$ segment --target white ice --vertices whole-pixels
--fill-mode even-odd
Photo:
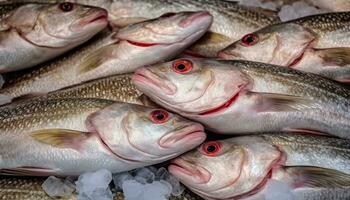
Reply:
[[[112,180],[112,175],[110,171],[103,169],[98,171],[85,173],[79,176],[78,181],[74,182],[76,183],[76,187],[78,194],[78,200],[112,200],[113,197],[109,187],[109,184]]]
[[[286,21],[302,17],[312,15],[328,12],[326,10],[318,9],[302,1],[297,1],[290,5],[284,5],[281,9],[279,13],[279,16],[282,21]]]
[[[180,195],[184,192],[184,188],[177,179],[173,176],[164,168],[157,169],[153,167],[144,167],[130,172],[126,172],[113,175],[113,180],[115,185],[118,190],[123,190],[126,200],[136,200],[140,199],[145,200],[167,200],[171,195],[176,196]]]
[[[75,189],[75,186],[68,178],[64,179],[57,178],[53,176],[51,176],[47,178],[42,185],[43,190],[51,197],[67,197],[71,196]]]
[[[293,194],[292,188],[290,188],[288,184],[277,180],[271,179],[272,180],[268,181],[266,188],[264,190],[265,200],[296,200],[294,195]]]

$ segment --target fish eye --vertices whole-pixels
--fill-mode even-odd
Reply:
[[[202,151],[205,155],[210,156],[215,156],[220,153],[221,150],[221,146],[220,142],[214,141],[210,141],[212,142],[208,142],[202,145]]]
[[[72,3],[68,2],[65,2],[60,4],[59,3],[59,7],[62,11],[67,12],[71,11],[73,9],[74,5]]]
[[[183,74],[189,73],[192,69],[193,67],[193,63],[191,61],[184,59],[180,60],[174,61],[172,67],[174,71],[178,73]]]
[[[155,110],[151,112],[151,116],[150,117],[153,122],[159,124],[167,122],[169,119],[169,113],[167,111],[161,110]]]
[[[249,35],[245,35],[241,40],[241,43],[245,46],[251,46],[257,43],[258,41],[258,37],[256,35],[252,34],[247,34]]]
[[[171,17],[175,15],[176,15],[176,13],[170,12],[166,13],[165,13],[159,17],[164,18],[166,18]]]

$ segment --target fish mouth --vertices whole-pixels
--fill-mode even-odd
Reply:
[[[181,158],[176,158],[171,161],[171,163],[168,168],[169,172],[179,178],[180,180],[183,179],[195,180],[197,185],[198,184],[205,184],[209,182],[211,178],[211,173],[203,167],[197,166]]]
[[[106,10],[102,9],[98,11],[93,12],[95,13],[82,19],[78,22],[77,26],[80,27],[85,27],[87,25],[93,25],[101,23],[103,24],[107,24],[108,22],[108,12]]]
[[[176,87],[169,82],[163,80],[145,67],[137,69],[132,77],[132,81],[137,85],[143,88],[148,87],[152,90],[159,90],[167,95],[172,95],[176,93]]]
[[[203,12],[200,12],[193,14],[190,16],[180,21],[180,24],[179,22],[180,27],[185,28],[187,27],[196,21],[202,20],[204,21],[207,19],[205,18],[210,18],[212,17],[210,13],[206,11],[201,11]]]
[[[241,92],[245,87],[247,85],[243,85],[243,84],[238,86],[239,89],[240,90],[233,95],[232,95],[230,99],[229,99],[225,102],[219,106],[216,107],[199,113],[197,115],[205,116],[208,115],[216,114],[222,112],[226,110],[233,105],[233,104],[238,98]]]
[[[158,144],[163,148],[169,148],[178,146],[181,144],[192,145],[190,144],[198,145],[205,140],[206,136],[205,131],[204,133],[204,128],[201,124],[197,123],[193,123],[185,127],[180,129],[180,130],[173,132],[173,131],[167,134],[160,138]]]

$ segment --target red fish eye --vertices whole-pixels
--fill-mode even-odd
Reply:
[[[162,18],[166,18],[176,15],[176,13],[168,12],[170,13],[166,13],[160,16]]]
[[[151,112],[151,120],[155,123],[159,124],[167,122],[169,119],[169,113],[163,110],[155,110]]]
[[[59,7],[62,11],[67,12],[71,11],[73,8],[73,4],[69,2],[65,2],[60,4],[59,3]]]
[[[174,71],[181,74],[185,74],[191,71],[193,67],[193,65],[191,61],[184,59],[182,60],[180,60],[174,61],[172,66]]]
[[[258,37],[256,35],[252,34],[247,34],[249,35],[245,35],[241,40],[242,44],[245,46],[251,46],[257,43],[258,41]]]
[[[220,154],[221,146],[220,142],[214,141],[210,141],[212,142],[208,142],[202,145],[202,151],[208,156],[216,156],[219,152]]]

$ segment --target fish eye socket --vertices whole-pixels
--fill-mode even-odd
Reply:
[[[210,156],[215,156],[219,154],[221,150],[221,146],[220,142],[214,141],[210,142],[208,142],[202,145],[202,151],[205,155]]]
[[[245,46],[251,46],[257,43],[258,41],[258,37],[256,35],[252,34],[247,34],[249,35],[246,35],[242,38],[241,43]]]
[[[150,117],[153,122],[157,124],[165,123],[166,122],[169,120],[169,113],[167,111],[161,110],[155,110],[151,112],[151,116]]]
[[[178,73],[183,74],[189,73],[192,69],[193,67],[193,63],[191,61],[184,59],[180,60],[174,61],[172,67],[174,71]]]
[[[71,11],[73,9],[74,5],[72,3],[68,2],[65,2],[60,4],[59,3],[59,7],[62,11],[67,12]]]

